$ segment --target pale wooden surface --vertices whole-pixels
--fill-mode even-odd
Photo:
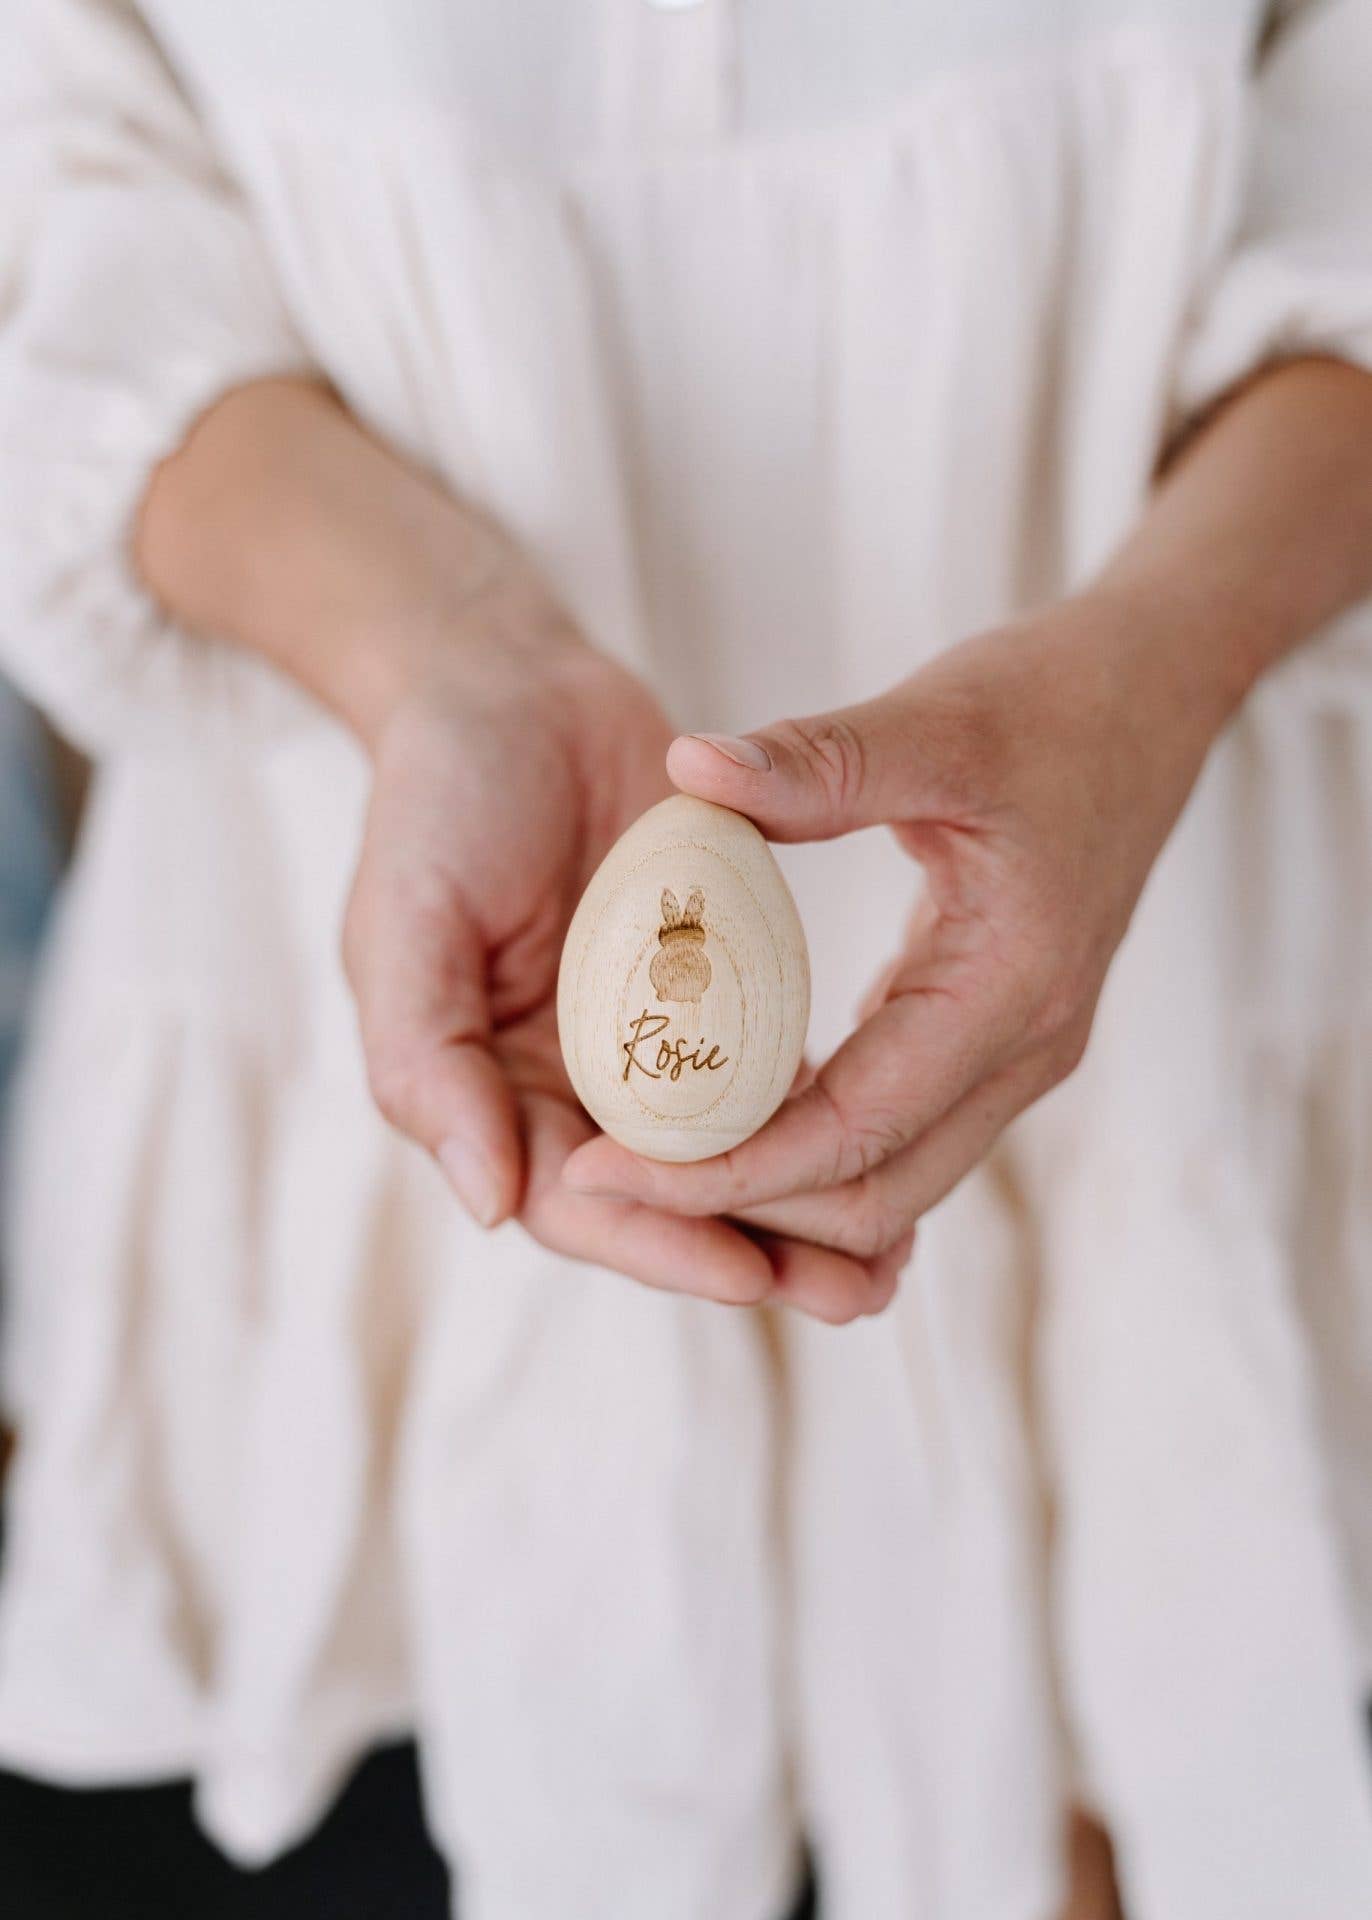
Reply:
[[[786,1096],[802,1058],[809,1012],[809,964],[805,938],[790,891],[762,834],[744,817],[701,800],[676,795],[648,811],[612,848],[586,890],[569,927],[559,975],[558,1020],[563,1055],[577,1096],[605,1132],[633,1150],[659,1160],[692,1161],[719,1153],[754,1134]]]

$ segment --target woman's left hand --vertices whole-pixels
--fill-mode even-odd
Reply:
[[[690,1166],[652,1163],[602,1137],[571,1156],[563,1177],[578,1190],[630,1197],[688,1215],[722,1215],[869,1259],[892,1246],[984,1156],[1008,1122],[1071,1072],[1082,1056],[1105,975],[1148,875],[1232,702],[1193,683],[1193,660],[1136,608],[1101,595],[960,644],[883,697],[839,712],[767,727],[738,742],[684,736],[671,745],[667,768],[679,788],[746,813],[774,840],[812,840],[886,823],[926,876],[902,947],[873,989],[858,1029],[758,1134],[731,1152]],[[826,1319],[847,1320],[855,1309],[841,1286],[806,1305]]]

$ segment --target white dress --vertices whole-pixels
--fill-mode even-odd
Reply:
[[[204,1825],[235,1856],[262,1859],[305,1832],[366,1742],[416,1727],[433,1830],[457,1867],[464,1920],[776,1920],[794,1886],[801,1829],[816,1847],[829,1920],[1045,1920],[1060,1887],[1059,1813],[1075,1797],[1110,1821],[1135,1920],[1364,1920],[1372,1910],[1372,1791],[1362,1725],[1372,1627],[1372,637],[1352,618],[1268,680],[1216,752],[1118,957],[1085,1067],[929,1220],[896,1306],[844,1333],[657,1295],[465,1223],[432,1167],[371,1112],[335,946],[366,782],[351,741],[262,666],[168,627],[127,570],[127,525],[151,467],[223,388],[273,369],[320,368],[360,416],[514,529],[600,644],[641,665],[680,724],[739,727],[873,693],[957,636],[1081,579],[1133,518],[1175,426],[1271,355],[1315,350],[1372,362],[1372,5],[1322,0],[1269,27],[1250,0],[710,0],[680,9],[606,0],[24,0],[0,65],[0,643],[13,673],[100,762],[28,1064],[14,1177],[5,1365],[20,1447],[0,1608],[0,1762],[76,1782],[193,1773]],[[787,857],[815,953],[815,1047],[830,1046],[897,933],[912,874],[882,835]]]

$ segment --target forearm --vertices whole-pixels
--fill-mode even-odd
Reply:
[[[555,617],[509,539],[365,430],[324,386],[301,379],[275,379],[238,388],[212,407],[149,483],[135,533],[135,563],[152,592],[182,625],[260,654],[319,699],[369,744],[403,694],[481,610],[511,640],[534,629],[570,639],[570,629]],[[537,614],[521,622],[515,609],[536,599]]]
[[[534,632],[553,645],[574,637],[501,532],[366,432],[324,387],[295,379],[257,382],[225,396],[154,475],[137,525],[135,559],[152,592],[184,625],[264,655],[370,741],[429,656],[480,615],[511,645]],[[1163,478],[1134,534],[1079,600],[1097,646],[1104,627],[1116,641],[1101,662],[1147,681],[1150,695],[1207,736],[1220,728],[1264,670],[1372,589],[1372,375],[1340,363],[1309,360],[1272,371],[1237,396],[1191,439]]]
[[[1305,360],[1272,370],[1236,396],[1187,442],[1163,476],[1137,528],[1085,597],[1098,606],[1127,609],[1131,617],[1121,623],[1158,655],[1178,703],[1192,706],[1203,724],[1218,729],[1264,671],[1348,607],[1372,593],[1372,374],[1338,361]]]

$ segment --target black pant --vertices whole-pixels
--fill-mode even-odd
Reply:
[[[0,1771],[0,1914],[7,1920],[449,1920],[450,1892],[447,1874],[422,1825],[414,1749],[406,1744],[374,1753],[364,1761],[318,1831],[293,1851],[257,1873],[231,1867],[201,1834],[192,1817],[190,1788],[183,1784],[91,1791],[62,1790]],[[809,1895],[793,1920],[816,1920]]]
[[[0,1912],[6,1920],[449,1920],[448,1876],[422,1825],[413,1747],[400,1745],[366,1758],[319,1829],[301,1845],[259,1872],[232,1867],[201,1834],[191,1814],[191,1790],[185,1783],[79,1792],[56,1788],[0,1772]]]

